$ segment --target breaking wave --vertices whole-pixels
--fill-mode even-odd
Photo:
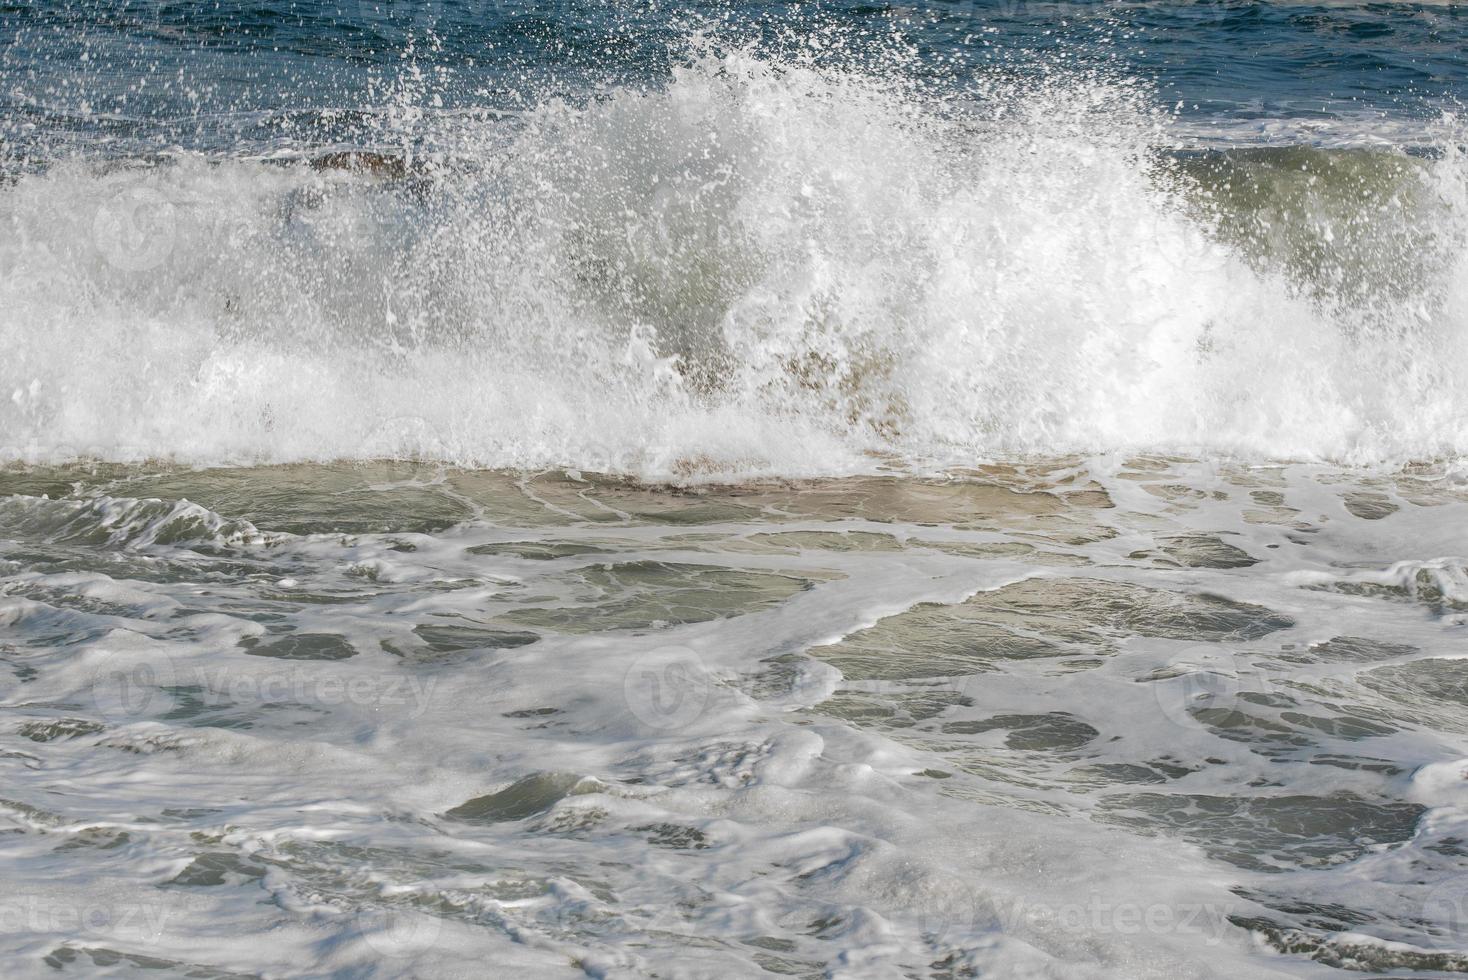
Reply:
[[[452,129],[431,153],[382,146],[272,160],[177,152],[145,160],[62,160],[15,175],[0,192],[0,428],[10,460],[167,458],[200,463],[419,456],[478,466],[564,466],[644,475],[842,473],[899,463],[916,468],[972,463],[1001,454],[1157,449],[1382,464],[1468,453],[1468,180],[1458,123],[1445,118],[1424,149],[1280,147],[1185,150],[1146,90],[1121,79],[1055,72],[1023,85],[992,81],[945,94],[894,73],[832,68],[698,42],[663,86],[618,88],[583,101],[547,100],[515,117],[395,114],[394,127]]]

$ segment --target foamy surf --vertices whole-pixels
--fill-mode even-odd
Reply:
[[[1082,977],[1334,976],[1338,967],[1431,977],[1463,969],[1463,773],[1464,487],[1439,469],[1387,478],[1321,467],[1257,467],[1142,458],[997,467],[970,479],[857,478],[668,492],[621,478],[444,470],[406,464],[210,469],[26,469],[0,481],[0,661],[7,669],[3,820],[16,883],[0,904],[13,940],[0,955],[7,975],[269,973],[468,975],[493,961],[532,976],[1015,975]]]
[[[19,176],[0,196],[3,332],[0,417],[13,461],[170,459],[202,463],[418,456],[487,467],[564,465],[660,478],[685,472],[809,475],[871,470],[874,457],[921,466],[963,465],[1001,453],[1162,449],[1373,464],[1461,455],[1468,440],[1465,178],[1456,123],[1438,126],[1432,152],[1306,149],[1169,156],[1170,127],[1140,86],[1059,74],[1039,86],[991,84],[951,100],[909,82],[703,45],[658,88],[618,88],[589,103],[547,102],[513,120],[449,116],[454,154],[392,155],[390,166],[324,168],[178,153],[154,162],[62,163]]]

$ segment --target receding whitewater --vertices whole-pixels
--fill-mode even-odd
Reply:
[[[910,976],[1185,977],[1328,976],[1340,969],[1434,977],[1467,970],[1468,804],[1464,655],[1468,650],[1468,482],[1438,466],[1383,477],[1314,466],[1244,466],[1139,457],[1000,464],[942,479],[864,477],[678,490],[562,472],[522,474],[386,464],[198,470],[77,467],[10,471],[0,478],[0,661],[4,668],[0,842],[7,856],[3,973],[197,976]]]
[[[0,958],[6,976],[916,978],[1444,977],[1468,972],[1468,174],[1460,103],[1468,91],[1464,9],[1450,5],[1068,3],[619,7],[581,3],[300,2],[235,5],[37,1],[0,7]]]

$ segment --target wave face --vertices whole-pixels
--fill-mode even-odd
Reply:
[[[146,159],[75,158],[22,169],[0,193],[0,426],[9,459],[260,461],[421,456],[478,466],[563,466],[646,475],[842,473],[898,461],[920,469],[1028,452],[1179,450],[1376,464],[1468,453],[1468,170],[1451,117],[1430,129],[1415,153],[1389,147],[1185,150],[1145,86],[1078,70],[941,91],[906,72],[842,68],[696,41],[663,84],[617,86],[589,100],[546,99],[513,118],[421,110],[433,93],[408,87],[384,113],[383,136],[398,155],[290,161],[180,151]],[[413,153],[431,129],[434,151]]]

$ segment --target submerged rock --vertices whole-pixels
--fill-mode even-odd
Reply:
[[[472,799],[446,812],[444,816],[453,819],[472,822],[491,823],[518,821],[548,811],[565,797],[598,791],[602,785],[597,781],[571,773],[557,772],[539,772],[523,778],[494,793]]]

